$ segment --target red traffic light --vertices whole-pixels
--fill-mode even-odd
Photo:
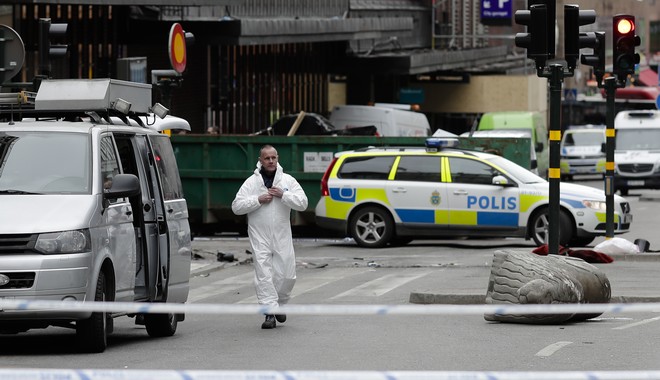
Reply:
[[[629,75],[634,73],[635,67],[640,61],[640,56],[635,52],[635,48],[641,44],[640,37],[635,35],[635,17],[631,15],[620,14],[613,17],[613,71],[619,80],[623,81]]]
[[[629,19],[625,18],[623,18],[618,20],[615,27],[617,32],[621,34],[628,34],[632,32],[634,32],[635,29],[634,20]]]

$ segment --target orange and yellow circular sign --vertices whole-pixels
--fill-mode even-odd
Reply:
[[[171,65],[174,70],[180,74],[184,72],[186,67],[186,48],[185,33],[182,27],[179,23],[174,23],[171,28],[169,38],[168,51]]]

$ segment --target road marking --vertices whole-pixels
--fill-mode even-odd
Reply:
[[[254,273],[251,271],[243,274],[226,278],[198,288],[192,289],[190,291],[187,303],[193,303],[214,296],[231,292],[239,289],[248,285],[253,284]]]
[[[347,277],[362,274],[371,270],[369,267],[359,271],[353,270],[348,270],[345,268],[333,268],[319,272],[316,275],[306,276],[298,278],[292,292],[291,297],[292,298],[312,291],[334,282],[342,280]],[[258,303],[256,295],[239,301],[236,303],[243,304],[253,304]]]
[[[362,284],[352,289],[332,297],[331,299],[353,296],[374,297],[380,296],[394,289],[418,278],[425,276],[431,272],[429,271],[423,271],[425,272],[401,273],[390,274]]]
[[[613,328],[613,330],[621,330],[634,327],[654,322],[660,320],[660,317],[656,317],[644,320],[643,320],[625,325]]]
[[[557,342],[547,346],[541,350],[536,353],[535,356],[544,357],[549,357],[562,348],[569,345],[573,343],[574,342],[566,341],[560,341],[558,342]]]

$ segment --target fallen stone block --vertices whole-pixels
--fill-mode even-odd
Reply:
[[[491,269],[486,297],[486,304],[539,304],[580,303],[610,303],[611,287],[607,276],[595,266],[577,258],[555,255],[540,256],[530,252],[502,250],[495,252]],[[523,315],[505,314],[484,314],[484,318],[488,321],[535,324],[556,324],[581,321],[597,317],[603,313],[577,314],[527,314]]]

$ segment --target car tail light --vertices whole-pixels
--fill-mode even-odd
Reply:
[[[325,172],[322,178],[321,183],[321,196],[329,196],[328,181],[331,172],[337,160],[336,156],[331,162]]]

